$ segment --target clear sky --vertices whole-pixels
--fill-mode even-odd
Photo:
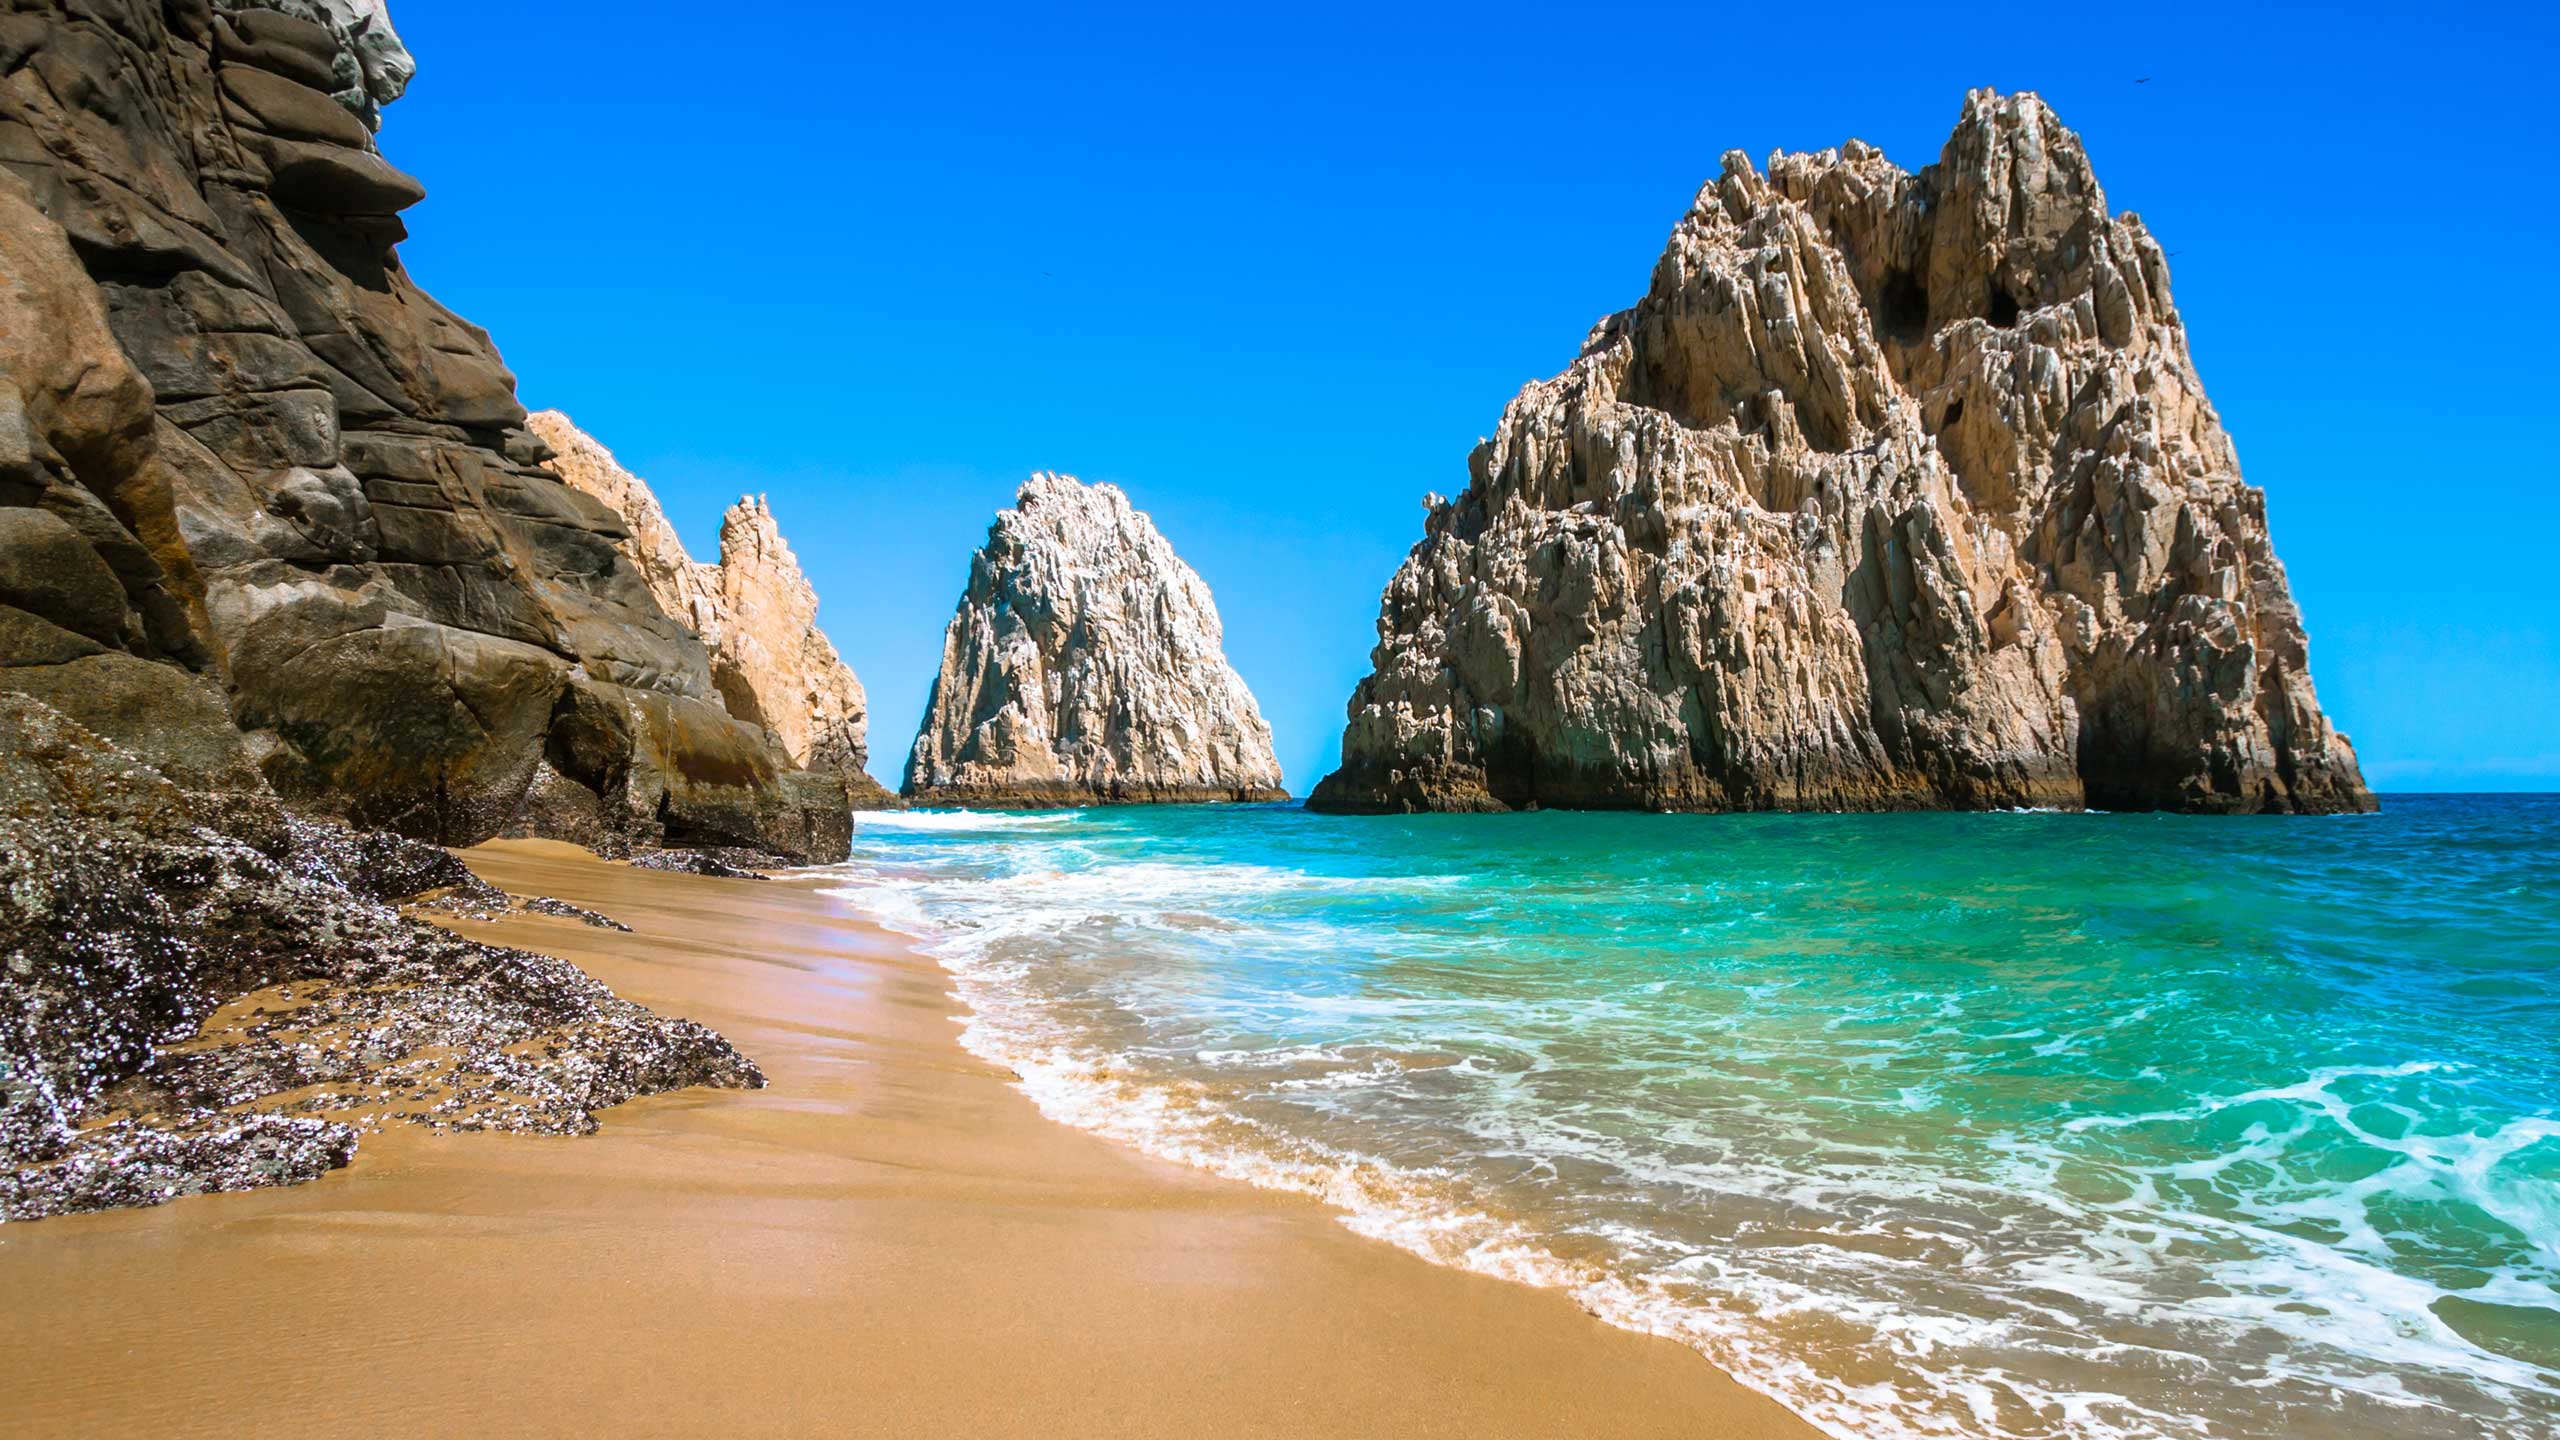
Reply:
[[[1336,760],[1344,699],[1366,669],[1380,588],[1420,530],[1422,494],[1462,488],[1466,453],[1521,384],[1563,368],[1593,320],[1638,298],[1671,226],[1726,150],[1816,149],[1859,136],[1911,169],[1935,159],[1969,86],[2039,89],[2085,137],[2113,205],[2141,212],[2165,246],[2200,370],[2268,507],[2308,623],[2318,690],[2382,789],[2560,787],[2560,373],[2560,129],[2551,75],[2560,29],[2541,7],[2261,7],[1553,5],[1085,11],[771,1],[720,8],[633,0],[393,0],[421,77],[386,119],[385,153],[428,184],[403,255],[430,292],[494,334],[530,405],[562,407],[652,484],[699,558],[715,552],[718,513],[741,491],[764,491],[824,598],[823,624],[871,691],[875,773],[895,785],[975,543],[1026,473],[1046,467],[1123,485],[1214,588],[1234,661],[1264,704],[1292,787],[1302,793]]]

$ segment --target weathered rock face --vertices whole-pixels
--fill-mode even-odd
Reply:
[[[1533,805],[1707,809],[2065,806],[2301,812],[2371,809],[2353,751],[2317,706],[2300,622],[2264,518],[2191,363],[2161,250],[2134,215],[2111,215],[2079,140],[2033,95],[1972,94],[1938,165],[1907,175],[1869,146],[1772,158],[1765,177],[1735,152],[1677,227],[1644,300],[1598,325],[1570,370],[1515,397],[1455,502],[1431,501],[1425,536],[1385,590],[1373,673],[1351,699],[1342,766],[1310,803],[1332,809],[1483,809]]]
[[[18,0],[0,19],[0,261],[12,269],[7,410],[0,436],[0,549],[25,581],[0,618],[12,687],[47,696],[124,744],[151,743],[133,723],[163,705],[230,707],[258,770],[294,803],[425,838],[462,843],[529,828],[610,846],[675,837],[833,859],[848,832],[839,782],[796,770],[772,736],[723,708],[701,643],[661,610],[619,551],[621,519],[553,478],[488,337],[418,291],[398,262],[399,213],[423,192],[375,151],[372,126],[413,70],[378,0]]]
[[[772,731],[796,765],[842,777],[857,809],[894,805],[897,800],[868,775],[868,716],[866,691],[816,623],[818,599],[762,496],[743,497],[723,516],[717,565],[692,560],[650,488],[558,410],[530,415],[527,426],[555,452],[547,466],[570,486],[603,502],[623,519],[629,533],[620,545],[663,610],[687,624],[706,644],[714,689],[732,716]]]
[[[348,1160],[361,1127],[395,1120],[451,1128],[581,1133],[595,1129],[594,1111],[638,1095],[691,1085],[760,1086],[761,1072],[714,1033],[621,1000],[565,961],[474,942],[401,915],[386,902],[437,892],[497,911],[510,902],[434,846],[293,816],[262,793],[195,793],[42,703],[0,693],[0,920],[0,1221],[311,1179]]]
[[[1270,733],[1250,692],[1223,656],[1223,629],[1207,587],[1120,490],[1044,472],[1021,487],[1016,508],[998,512],[986,545],[972,557],[968,588],[947,631],[944,656],[908,765],[904,793],[928,803],[1016,805],[1285,799]]]
[[[169,473],[154,443],[153,393],[116,344],[97,294],[61,229],[36,210],[23,183],[0,171],[0,689],[33,696],[122,741],[184,784],[207,790],[263,789],[211,672],[218,658],[208,639],[203,586],[179,533]]]

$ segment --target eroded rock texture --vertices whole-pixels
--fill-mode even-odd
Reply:
[[[1119,802],[1174,802],[1285,799],[1270,733],[1252,696],[1223,654],[1223,628],[1206,585],[1119,489],[1043,472],[1022,486],[1014,509],[999,511],[985,546],[973,555],[967,589],[947,631],[944,656],[907,768],[904,794],[923,803],[1024,806]]]
[[[424,895],[458,896],[491,911],[510,903],[440,848],[291,814],[265,794],[193,792],[50,707],[22,695],[0,693],[0,1212],[3,1221],[306,1180],[347,1162],[364,1127],[391,1122],[580,1134],[595,1128],[594,1112],[634,1096],[686,1086],[757,1087],[762,1074],[715,1033],[626,1002],[563,960],[475,942],[402,915],[388,902]]]
[[[255,773],[298,806],[440,842],[536,831],[617,849],[639,842],[745,844],[803,859],[840,857],[850,828],[840,778],[801,770],[769,732],[725,709],[701,641],[663,611],[619,550],[621,518],[553,477],[488,337],[416,289],[394,251],[420,187],[377,153],[373,127],[413,70],[378,0],[8,0],[0,31],[0,484],[0,686],[39,696],[194,785],[236,786]]]
[[[2352,750],[2315,701],[2302,627],[2265,521],[2192,365],[2161,250],[2134,214],[2111,214],[2080,142],[2036,96],[1973,92],[1938,164],[1911,176],[1865,145],[1772,159],[1764,176],[1736,151],[1678,225],[1642,301],[1600,323],[1566,373],[1523,390],[1470,461],[1471,483],[1455,501],[1432,500],[1425,535],[1385,591],[1373,672],[1352,698],[1341,766],[1310,802],[1331,809],[1483,809],[1533,805],[1707,809],[2082,806],[2210,811],[2339,811],[2372,807]]]
[[[662,609],[685,623],[704,641],[716,690],[731,715],[771,730],[797,765],[841,776],[857,809],[897,803],[868,773],[868,715],[866,691],[817,624],[818,599],[762,496],[743,497],[723,514],[718,564],[693,561],[650,488],[560,412],[547,410],[531,415],[528,426],[555,452],[547,466],[572,487],[603,502],[623,519],[629,534],[620,544]]]

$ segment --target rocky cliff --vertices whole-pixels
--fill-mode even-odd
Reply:
[[[799,769],[771,732],[724,709],[702,641],[663,611],[621,550],[621,517],[555,478],[488,337],[421,293],[399,263],[400,213],[423,193],[376,150],[374,128],[413,70],[378,0],[12,0],[0,26],[0,348],[0,686],[36,696],[190,786],[269,786],[298,806],[440,842],[532,831],[613,847],[663,841],[742,844],[805,859],[840,856],[849,828],[841,779]]]
[[[946,635],[943,659],[906,769],[905,794],[922,803],[1017,805],[1285,799],[1270,733],[1250,692],[1223,656],[1223,628],[1206,585],[1119,489],[1044,472],[1021,487],[1015,508],[998,512],[985,546],[972,557],[968,585]]]
[[[2224,812],[2365,810],[2372,806],[2352,749],[2316,703],[2303,630],[2265,519],[2192,364],[2161,249],[2135,215],[2111,213],[2079,139],[2034,95],[1972,94],[1937,164],[1909,175],[1867,145],[1772,158],[1764,174],[1734,152],[1677,226],[1642,301],[1599,323],[1566,373],[1522,390],[1470,461],[1470,484],[1453,502],[1432,498],[1424,536],[1385,590],[1373,672],[1351,699],[1341,766],[1310,803],[1340,810],[1483,809],[1533,805],[1707,809],[2079,806]]]
[[[868,715],[866,691],[817,624],[818,599],[762,496],[742,497],[722,518],[717,565],[692,560],[650,488],[558,410],[532,413],[527,426],[555,452],[547,467],[573,488],[602,501],[622,518],[629,533],[620,545],[662,609],[691,628],[707,647],[713,684],[731,715],[772,731],[796,765],[841,776],[857,809],[897,803],[868,773]]]

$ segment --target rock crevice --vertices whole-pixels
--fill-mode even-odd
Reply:
[[[1423,537],[1385,590],[1372,672],[1351,699],[1341,766],[1310,802],[1336,810],[1495,809],[1536,805],[1696,810],[2056,807],[2315,812],[2372,808],[2351,746],[2319,710],[2300,619],[2268,534],[2262,493],[2248,485],[2192,363],[2161,250],[2134,214],[2111,214],[2080,141],[2035,95],[1974,92],[1938,163],[1910,175],[1861,142],[1754,166],[1735,152],[1678,224],[1642,301],[1598,324],[1566,372],[1523,389],[1472,458],[1466,491],[1431,505]]]

